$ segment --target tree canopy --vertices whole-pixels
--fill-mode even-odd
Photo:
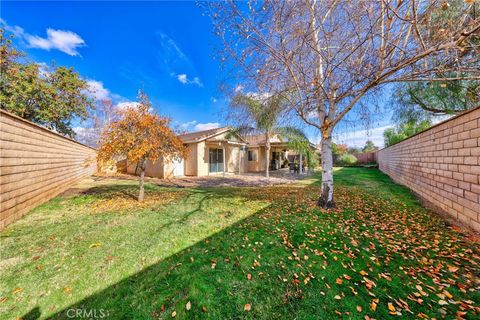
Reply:
[[[251,94],[247,94],[237,93],[233,98],[231,102],[231,117],[239,124],[236,131],[241,135],[249,134],[253,132],[264,134],[265,138],[265,147],[266,151],[265,162],[265,176],[269,178],[270,154],[270,138],[275,134],[279,134],[278,125],[278,121],[280,116],[284,110],[284,104],[285,100],[279,95],[266,95],[262,96]]]
[[[146,160],[150,160],[154,162],[162,158],[166,160],[171,160],[175,157],[185,157],[185,148],[182,141],[170,128],[170,119],[152,112],[152,106],[148,96],[144,93],[140,91],[138,96],[139,104],[122,110],[117,110],[118,118],[110,123],[104,130],[102,134],[101,143],[98,153],[98,159],[101,161],[109,161],[113,159],[127,158],[130,162],[137,163],[141,171],[139,201],[143,201],[144,193],[143,187],[146,164]]]
[[[428,120],[422,120],[420,121],[412,121],[406,122],[399,124],[394,128],[389,128],[385,130],[383,134],[384,136],[384,141],[385,147],[387,147],[397,143],[417,133],[427,129],[433,124]]]
[[[73,68],[61,67],[52,67],[48,68],[35,62],[27,62],[25,53],[18,50],[12,45],[12,38],[5,34],[5,29],[0,29],[0,107],[5,110],[23,118],[39,124],[73,138],[75,134],[72,127],[72,120],[77,119],[86,119],[89,111],[93,106],[93,102],[88,93],[88,85]]]
[[[208,2],[206,6],[214,24],[215,31],[223,43],[221,57],[227,67],[231,67],[239,82],[253,92],[267,92],[271,94],[282,94],[288,101],[289,108],[305,122],[320,131],[322,139],[322,184],[319,205],[325,208],[334,207],[333,192],[333,164],[331,146],[334,128],[356,105],[373,97],[387,84],[417,81],[438,81],[436,74],[450,75],[443,82],[469,78],[480,79],[478,64],[478,46],[470,40],[480,32],[480,24],[472,12],[473,1],[463,1],[456,14],[447,19],[432,19],[432,17],[444,15],[449,7],[443,0],[434,0],[426,2],[412,0],[404,1],[339,1],[335,0],[315,1],[259,1],[239,2],[229,0],[218,2]]]
[[[371,140],[367,140],[364,147],[362,148],[362,152],[365,153],[373,152],[379,149]]]
[[[394,120],[400,123],[427,118],[437,115],[453,115],[480,105],[480,80],[471,76],[467,67],[463,66],[460,70],[445,72],[439,71],[432,73],[432,81],[417,81],[398,84],[395,88],[393,95],[396,116]],[[436,38],[450,32],[461,19],[478,19],[478,13],[480,9],[478,1],[453,0],[443,3],[441,9],[432,12],[429,18],[437,27],[430,32],[428,38]],[[470,67],[480,69],[479,57],[480,33],[477,32],[467,39],[463,50],[457,54],[456,60],[470,60],[472,63]]]

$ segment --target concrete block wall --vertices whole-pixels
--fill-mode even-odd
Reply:
[[[4,111],[0,109],[0,230],[16,220],[31,209],[59,194],[81,178],[90,175],[96,171],[96,150],[64,137],[56,133]]]
[[[378,152],[377,159],[380,170],[387,174],[396,182],[406,186],[435,208],[468,225],[474,229],[480,232],[480,107],[450,119],[394,145],[383,149]]]

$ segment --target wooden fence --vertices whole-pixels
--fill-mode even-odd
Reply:
[[[96,150],[64,137],[40,126],[20,118],[0,109],[0,230],[20,217],[34,207],[56,196],[78,180],[95,172],[96,168]]]
[[[356,157],[359,164],[376,163],[377,161],[377,151],[373,151],[375,152],[362,153],[358,154],[354,154],[355,158]]]

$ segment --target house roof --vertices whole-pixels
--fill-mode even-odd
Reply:
[[[260,134],[258,135],[253,135],[245,136],[244,138],[248,143],[250,147],[266,146],[265,145],[266,141],[265,136],[265,134]],[[270,144],[275,145],[287,145],[288,142],[280,137],[279,135],[274,135],[270,137]],[[319,150],[319,149],[314,143],[313,145],[310,141],[310,146],[314,149]]]
[[[179,138],[185,143],[195,143],[203,141],[214,137],[232,130],[231,127],[226,127],[216,128],[212,129],[188,133],[179,135]],[[246,144],[247,142],[242,137],[238,137],[242,142],[243,140]]]
[[[244,139],[248,142],[250,146],[262,146],[266,144],[265,134],[260,134],[258,135],[250,135],[244,136]],[[273,135],[275,136],[270,137],[270,143],[287,143],[281,139],[278,135]]]
[[[179,137],[184,143],[188,143],[199,142],[228,131],[231,128],[227,127],[219,127],[221,128],[216,128],[200,131],[187,133],[179,135]]]

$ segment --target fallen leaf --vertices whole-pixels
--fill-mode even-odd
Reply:
[[[185,307],[188,312],[191,308],[191,303],[192,302],[188,301]]]
[[[358,312],[362,312],[362,307],[358,305],[357,305],[356,309]]]
[[[457,271],[458,271],[459,268],[455,266],[450,266],[452,265],[448,266],[448,270],[453,273]]]
[[[171,315],[171,316],[173,319],[176,315],[176,311],[173,311]]]
[[[377,306],[378,302],[378,299],[373,299],[370,304],[370,306],[372,311],[376,311]]]
[[[396,309],[392,303],[388,303],[388,307],[389,311],[394,312],[396,311]]]
[[[250,311],[251,309],[251,305],[249,304],[245,304],[244,309],[244,311]]]
[[[448,305],[448,302],[444,300],[439,300],[438,303],[440,305]]]
[[[20,293],[18,292],[24,291],[22,290],[24,289],[19,287],[13,290],[13,294]]]
[[[337,295],[333,298],[337,300],[343,299],[338,295]]]
[[[91,248],[100,247],[101,245],[101,243],[99,242],[97,243],[93,243],[88,247]]]
[[[247,274],[247,279],[250,280],[251,280],[252,276],[251,274]]]

